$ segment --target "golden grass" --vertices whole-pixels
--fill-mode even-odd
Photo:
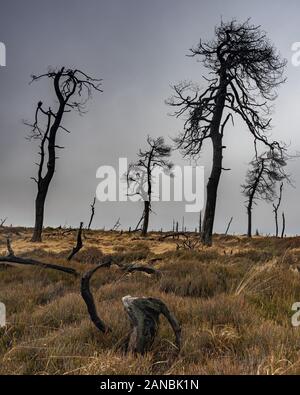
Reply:
[[[160,257],[153,265],[164,273],[160,279],[137,273],[125,276],[115,267],[104,269],[96,273],[92,281],[93,292],[101,318],[113,329],[112,333],[105,335],[97,331],[90,321],[79,291],[79,281],[66,274],[32,267],[0,267],[0,301],[6,304],[8,325],[0,331],[0,374],[247,374],[300,374],[300,329],[291,326],[292,304],[300,300],[300,276],[297,269],[300,259],[300,238],[279,239],[257,237],[252,240],[235,236],[216,236],[213,248],[200,247],[198,251],[176,250],[176,243],[171,239],[159,242],[159,234],[152,233],[148,239],[140,239],[137,234],[111,232],[89,231],[85,234],[83,249],[71,263],[67,263],[65,258],[74,245],[76,232],[46,229],[43,244],[30,243],[30,232],[25,229],[14,229],[6,228],[0,231],[0,254],[6,254],[5,237],[10,234],[16,254],[73,267],[82,272],[91,267],[105,254],[115,254],[120,261],[146,263],[149,259]],[[118,346],[129,330],[128,321],[120,299],[127,294],[134,296],[151,296],[161,298],[174,313],[182,325],[183,341],[181,353],[177,356],[173,342],[173,335],[165,320],[161,318],[161,326],[152,351],[145,356],[123,355]]]

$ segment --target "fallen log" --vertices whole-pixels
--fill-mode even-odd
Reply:
[[[54,264],[41,262],[33,259],[29,259],[16,256],[15,255],[10,243],[10,239],[7,239],[7,243],[8,255],[3,257],[0,257],[0,262],[21,264],[24,265],[30,265],[40,267],[46,269],[52,269],[56,270],[76,276],[80,275],[79,274],[75,269],[58,265]]]

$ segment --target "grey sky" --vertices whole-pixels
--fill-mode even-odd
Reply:
[[[59,143],[67,148],[61,151],[56,173],[47,199],[45,224],[53,226],[64,225],[77,225],[81,220],[88,221],[90,205],[97,187],[96,170],[101,165],[116,165],[119,156],[134,159],[139,148],[144,146],[146,135],[174,137],[182,126],[182,121],[168,116],[170,110],[163,101],[171,95],[170,85],[185,79],[201,82],[202,69],[195,59],[186,57],[189,48],[200,40],[212,38],[214,26],[220,22],[221,16],[225,21],[234,17],[241,21],[251,17],[254,24],[261,24],[280,51],[289,61],[287,71],[288,82],[280,90],[273,117],[273,136],[291,143],[291,151],[300,151],[300,69],[291,65],[291,44],[300,40],[299,20],[300,4],[297,0],[283,1],[184,0],[99,0],[1,1],[0,40],[7,46],[7,66],[0,69],[0,217],[8,216],[8,223],[32,226],[36,186],[30,178],[36,171],[35,164],[37,148],[25,140],[27,130],[22,123],[23,119],[32,120],[37,100],[53,104],[50,85],[42,81],[29,85],[30,75],[46,72],[49,66],[74,66],[103,79],[104,94],[95,94],[89,105],[87,114],[81,117],[76,114],[67,114],[65,124],[72,132],[71,136],[63,132],[59,136]],[[249,162],[253,155],[253,146],[245,125],[237,121],[235,127],[228,128],[226,135],[225,166],[233,170],[223,174],[220,187],[215,231],[223,232],[230,217],[234,217],[232,231],[244,234],[246,227],[246,214],[240,188]],[[135,226],[141,214],[141,204],[97,203],[94,226],[110,228],[119,216],[123,227]],[[185,215],[185,224],[192,230],[197,224],[199,215],[184,214],[184,204],[154,203],[153,208],[156,214],[151,217],[150,228],[170,228],[173,218],[180,220]],[[299,161],[294,161],[288,166],[297,187],[285,190],[284,201],[288,233],[300,233],[300,214],[298,199],[300,184]],[[254,211],[254,226],[266,233],[274,231],[272,206],[261,203]],[[207,143],[199,164],[204,165],[209,175],[211,148]],[[175,152],[173,160],[177,163],[183,163],[179,154]]]

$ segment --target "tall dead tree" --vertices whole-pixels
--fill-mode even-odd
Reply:
[[[197,56],[208,71],[208,77],[204,77],[207,87],[202,90],[190,82],[183,82],[173,87],[176,94],[166,103],[177,108],[174,115],[185,117],[184,130],[175,140],[177,147],[186,157],[198,157],[206,140],[210,139],[213,149],[212,168],[207,187],[207,197],[202,234],[202,240],[204,244],[211,245],[216,206],[218,186],[223,167],[223,150],[226,148],[223,143],[225,127],[236,116],[241,118],[246,124],[255,142],[255,148],[258,142],[271,147],[279,147],[279,143],[275,142],[269,143],[266,133],[270,128],[270,121],[269,117],[270,107],[269,102],[276,98],[275,90],[284,80],[282,76],[286,63],[277,53],[266,37],[265,32],[261,31],[260,27],[251,25],[249,20],[244,23],[239,23],[234,20],[228,23],[221,22],[220,26],[215,28],[215,37],[212,41],[204,42],[200,41],[199,45],[191,50],[191,56]]]
[[[276,192],[276,184],[285,180],[289,182],[289,175],[285,173],[284,168],[287,164],[286,159],[282,152],[283,151],[274,151],[267,152],[257,157],[250,162],[250,167],[246,175],[246,179],[245,184],[242,185],[242,193],[247,199],[246,203],[247,205],[248,225],[247,236],[252,238],[252,214],[253,206],[258,199],[271,202],[277,197]]]
[[[91,215],[90,220],[88,226],[88,230],[90,230],[92,223],[95,213],[95,209],[96,197],[95,197],[92,204],[90,205],[91,209]]]
[[[279,194],[278,198],[277,203],[273,203],[273,209],[275,220],[275,236],[278,237],[279,233],[278,216],[278,211],[280,207],[282,200],[283,187],[283,183],[281,183],[280,186],[279,190]]]
[[[36,182],[38,191],[35,202],[35,225],[32,239],[33,243],[42,241],[42,232],[44,220],[44,215],[45,203],[49,186],[54,175],[55,171],[57,155],[55,150],[63,148],[57,144],[57,134],[59,130],[69,132],[63,125],[63,121],[66,113],[76,110],[80,113],[84,112],[85,105],[87,101],[91,96],[93,90],[102,92],[100,88],[100,80],[92,78],[80,70],[76,69],[67,69],[63,67],[57,70],[53,70],[38,76],[32,76],[32,81],[36,81],[44,78],[51,80],[53,84],[53,89],[58,103],[57,108],[53,109],[52,107],[45,108],[41,100],[38,104],[35,113],[34,124],[28,124],[31,128],[29,139],[34,140],[39,140],[40,144],[40,158],[38,164],[38,172],[37,177],[31,177]]]
[[[153,174],[155,169],[160,168],[166,173],[170,174],[173,164],[168,160],[171,154],[172,148],[168,145],[166,145],[163,137],[152,138],[148,135],[147,140],[148,147],[144,151],[140,150],[138,154],[138,161],[130,164],[128,169],[127,178],[128,189],[131,196],[136,195],[140,196],[144,203],[144,208],[142,216],[138,226],[143,220],[142,231],[142,236],[146,236],[148,231],[149,219],[151,208],[151,204],[153,189]]]

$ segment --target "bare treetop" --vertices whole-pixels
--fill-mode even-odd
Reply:
[[[279,142],[269,142],[266,133],[270,128],[270,120],[271,105],[267,102],[274,100],[277,96],[276,88],[285,81],[283,74],[286,63],[267,38],[266,33],[257,26],[251,25],[249,20],[244,23],[239,23],[234,20],[227,23],[222,22],[220,26],[216,27],[214,40],[199,43],[196,47],[191,49],[191,56],[198,56],[199,60],[209,71],[209,77],[203,77],[208,87],[202,90],[194,84],[185,81],[173,86],[175,94],[166,103],[179,108],[175,112],[176,117],[185,114],[186,118],[183,131],[175,141],[186,156],[199,156],[204,141],[211,137],[211,123],[218,103],[224,96],[224,118],[219,131],[220,135],[224,134],[224,129],[229,120],[233,120],[233,115],[237,115],[244,120],[254,138],[255,143],[259,141],[270,147],[280,147]]]
[[[285,173],[285,167],[287,164],[287,158],[282,157],[281,153],[275,151],[264,153],[250,162],[250,168],[247,173],[246,178],[246,182],[242,186],[242,192],[248,199],[253,193],[253,200],[260,199],[270,202],[276,198],[276,186],[278,182],[287,181],[285,182],[291,183],[289,174]]]
[[[101,85],[102,79],[97,79],[92,77],[78,69],[68,69],[63,67],[57,70],[49,70],[47,73],[39,75],[32,75],[32,82],[45,77],[48,78],[53,79],[54,83],[55,92],[60,103],[66,103],[67,107],[79,110],[77,111],[82,112],[87,101],[92,95],[93,89],[102,92]],[[69,101],[72,96],[77,96],[77,100]]]
[[[197,56],[208,70],[208,77],[204,77],[207,87],[202,89],[189,82],[182,82],[174,86],[174,96],[168,101],[169,105],[177,108],[174,115],[178,117],[184,115],[185,119],[183,130],[175,140],[177,148],[181,150],[184,156],[198,157],[206,140],[211,140],[213,151],[213,160],[211,173],[207,186],[207,200],[204,219],[202,239],[206,245],[211,245],[217,197],[217,192],[222,170],[226,170],[223,166],[223,150],[227,147],[223,144],[224,130],[230,120],[233,124],[235,115],[244,121],[253,138],[255,150],[257,157],[257,143],[260,142],[271,150],[276,150],[283,153],[286,145],[276,141],[269,141],[271,103],[276,97],[276,89],[284,80],[283,76],[286,60],[282,59],[259,26],[252,26],[248,20],[242,24],[233,20],[227,23],[221,22],[220,26],[215,28],[215,36],[213,40],[206,42],[200,41],[197,47],[191,49],[191,56]]]
[[[38,168],[38,172],[37,176],[31,178],[36,182],[38,190],[36,201],[36,205],[35,226],[32,241],[41,241],[41,237],[44,217],[44,208],[49,186],[55,172],[56,162],[56,150],[65,148],[57,144],[57,131],[63,130],[69,133],[71,132],[63,126],[64,114],[73,111],[77,111],[81,114],[84,113],[86,103],[91,96],[93,90],[101,92],[101,80],[93,78],[79,69],[68,69],[64,67],[56,70],[50,70],[46,73],[38,76],[32,75],[32,81],[36,81],[44,78],[50,79],[58,102],[57,107],[54,111],[52,107],[44,108],[42,100],[38,102],[35,113],[34,123],[25,123],[31,127],[30,140],[40,140],[39,160],[37,164]]]
[[[201,41],[197,47],[191,49],[192,56],[199,55],[203,57],[202,61],[205,67],[218,73],[220,69],[225,70],[229,77],[241,84],[241,89],[258,89],[260,94],[267,99],[271,99],[275,97],[274,89],[284,81],[283,75],[283,71],[287,61],[282,59],[267,37],[265,31],[261,30],[261,26],[257,26],[250,24],[250,18],[246,22],[240,23],[235,20],[226,23],[222,21],[220,26],[215,27],[215,39],[206,43]]]

